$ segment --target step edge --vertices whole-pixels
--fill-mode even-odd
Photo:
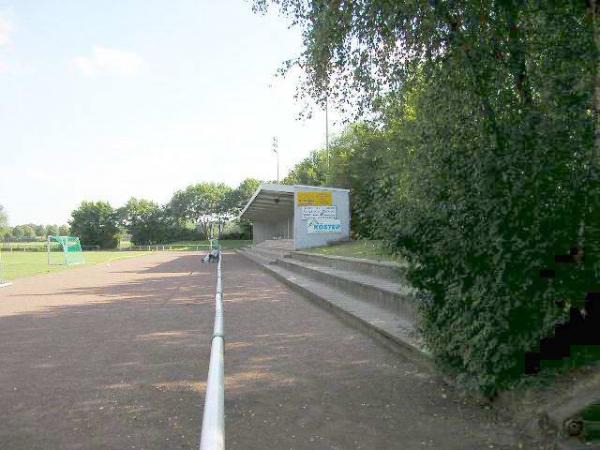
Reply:
[[[242,252],[237,252],[249,259],[256,264],[264,271],[283,283],[314,303],[322,307],[326,305],[328,310],[333,312],[336,316],[342,320],[345,318],[350,320],[343,320],[346,322],[351,322],[351,325],[359,325],[359,328],[378,341],[387,347],[404,355],[412,361],[422,364],[430,368],[432,367],[432,359],[430,354],[424,349],[416,346],[412,343],[402,339],[371,323],[365,319],[349,311],[342,308],[334,303],[301,285],[287,278],[271,265],[264,264],[254,259],[249,255]],[[285,271],[286,270],[277,265],[278,270]],[[362,302],[362,300],[352,297],[358,302]],[[287,271],[293,275],[293,272]]]

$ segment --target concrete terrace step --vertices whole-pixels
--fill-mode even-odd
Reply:
[[[277,259],[276,264],[284,269],[326,284],[371,304],[376,304],[380,307],[400,314],[407,319],[414,322],[417,316],[416,305],[416,300],[413,289],[396,281],[358,272],[338,269],[288,258],[289,259]]]
[[[290,239],[273,239],[271,240],[266,240],[256,245],[255,244],[255,248],[260,248],[277,250],[286,251],[292,251],[294,247],[294,242]]]
[[[246,250],[254,253],[266,259],[273,264],[277,259],[282,258],[290,252],[279,249],[263,248],[255,246],[246,249]]]
[[[415,327],[415,322],[402,314],[337,289],[329,284],[287,269],[279,265],[268,264],[268,261],[256,254],[245,250],[238,250],[239,253],[257,264],[266,272],[270,274],[313,302],[335,314],[340,318],[365,332],[394,351],[401,353],[405,356],[422,364],[430,365],[430,356],[424,347]]]
[[[261,254],[257,253],[253,247],[246,248],[234,250],[239,254],[244,256],[256,263],[262,265],[266,265],[273,264],[274,261],[270,258]]]
[[[328,266],[336,269],[353,271],[394,280],[404,279],[405,266],[397,263],[382,261],[374,261],[370,260],[331,255],[325,255],[301,251],[291,252],[291,257],[296,260],[317,264],[323,266]]]

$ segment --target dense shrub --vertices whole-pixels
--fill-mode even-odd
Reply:
[[[568,320],[570,310],[581,308],[589,292],[600,292],[599,236],[600,215],[598,142],[594,143],[600,98],[594,98],[594,88],[600,81],[592,20],[599,12],[589,10],[585,2],[419,2],[415,3],[362,1],[304,9],[303,3],[289,0],[281,6],[305,26],[305,50],[300,61],[307,66],[307,92],[318,97],[327,94],[346,102],[354,95],[383,114],[370,125],[352,126],[331,148],[332,171],[322,170],[323,152],[314,154],[291,173],[298,180],[312,175],[313,182],[352,187],[353,225],[360,235],[385,239],[390,250],[404,256],[410,262],[410,279],[421,292],[422,331],[431,350],[442,366],[458,372],[461,379],[491,396],[524,372],[525,354],[537,351],[541,340],[552,335],[557,325]]]

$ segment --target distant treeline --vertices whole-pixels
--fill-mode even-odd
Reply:
[[[236,189],[222,183],[197,183],[174,193],[170,201],[163,205],[144,199],[131,198],[126,204],[116,209],[110,203],[102,201],[85,201],[72,213],[70,234],[79,237],[83,246],[95,246],[105,249],[115,248],[122,239],[129,238],[134,245],[144,245],[161,244],[184,240],[203,240],[211,237],[225,239],[251,239],[251,228],[249,224],[237,221],[237,215],[260,184],[260,180],[246,179]]]
[[[32,242],[46,239],[50,235],[68,235],[70,228],[68,224],[60,225],[26,224],[23,224],[12,227],[7,226],[3,227],[0,227],[0,239],[6,242]]]

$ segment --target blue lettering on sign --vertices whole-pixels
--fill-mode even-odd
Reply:
[[[311,220],[307,225],[307,231],[310,233],[341,233],[341,224],[339,220],[332,219],[328,220],[327,219],[323,219],[324,224],[316,220]]]

